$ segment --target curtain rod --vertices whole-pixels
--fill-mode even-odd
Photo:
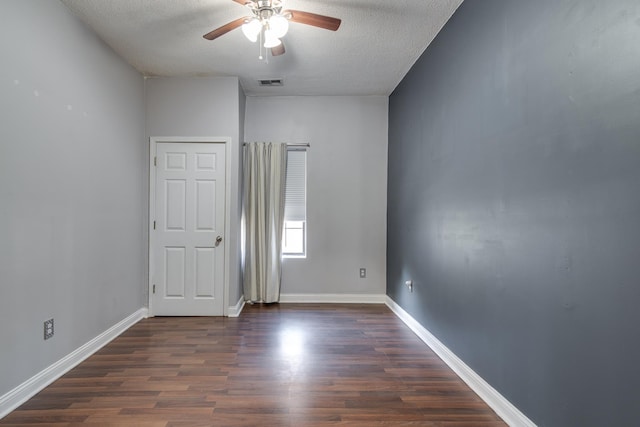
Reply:
[[[285,145],[289,146],[294,147],[309,147],[310,149],[310,143],[288,143]],[[247,145],[250,143],[245,143],[247,142],[243,143],[243,146]]]

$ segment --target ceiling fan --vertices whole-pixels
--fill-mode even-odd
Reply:
[[[340,19],[308,12],[293,10],[283,10],[283,0],[232,0],[249,8],[252,15],[234,20],[202,36],[208,40],[213,40],[241,26],[244,34],[252,43],[260,39],[260,59],[262,59],[262,47],[269,49],[274,57],[285,53],[284,45],[281,40],[288,30],[289,21],[313,26],[333,31],[337,30],[341,23]]]

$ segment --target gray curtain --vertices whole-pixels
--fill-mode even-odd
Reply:
[[[244,204],[245,238],[244,297],[246,301],[271,303],[279,301],[281,280],[282,238],[284,218],[287,147],[285,143],[250,143],[244,147]]]

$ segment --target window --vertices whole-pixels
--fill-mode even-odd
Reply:
[[[282,247],[284,257],[306,257],[306,150],[290,149],[287,153],[286,189],[285,202],[285,214]]]

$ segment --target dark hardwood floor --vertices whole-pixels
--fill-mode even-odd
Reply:
[[[194,426],[411,426],[474,427],[505,426],[501,419],[384,305],[296,304],[246,306],[240,318],[152,318],[143,320],[0,421],[0,426],[119,426],[128,425],[145,427]]]

